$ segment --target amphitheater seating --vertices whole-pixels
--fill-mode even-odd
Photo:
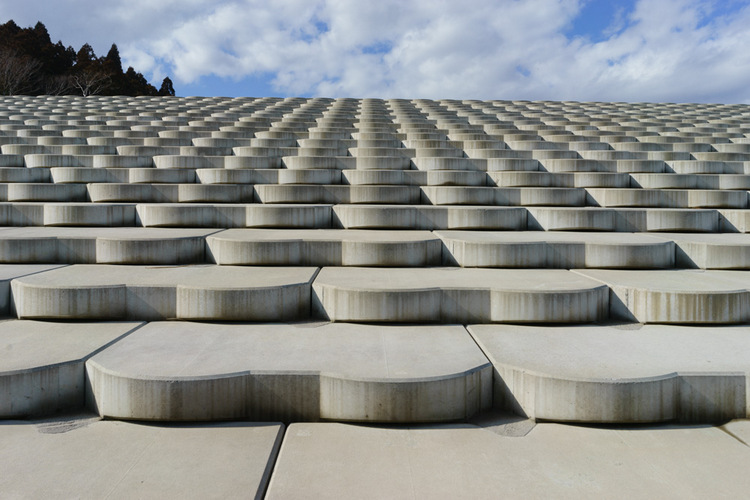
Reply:
[[[492,407],[547,421],[625,423],[679,421],[703,423],[750,416],[750,110],[747,106],[560,102],[294,98],[0,97],[0,307],[7,318],[0,323],[0,388],[0,418],[17,418],[87,408],[107,418],[152,421],[244,420],[294,422],[332,421],[401,423],[465,421]]]

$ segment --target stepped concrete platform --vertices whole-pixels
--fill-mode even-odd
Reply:
[[[296,265],[319,266],[376,266],[397,267],[441,265],[442,243],[438,237],[427,231],[388,231],[333,229],[305,230],[241,229],[232,229],[215,233],[205,239],[212,262],[223,265]]]
[[[706,422],[717,422],[750,416],[750,359],[746,356],[750,349],[750,329],[743,327],[702,328],[690,326],[648,325],[583,326],[547,328],[528,326],[492,325],[472,325],[468,329],[494,366],[495,405],[538,420],[585,422],[650,422],[675,420]]]
[[[696,425],[747,416],[746,328],[750,325],[750,205],[750,109],[745,105],[395,99],[3,96],[0,100],[0,313],[8,319],[0,324],[0,342],[11,354],[0,360],[0,408],[13,408],[4,418],[53,413],[67,406],[57,395],[65,374],[73,373],[72,399],[96,409],[108,418],[176,420],[249,419],[295,421],[339,420],[388,423],[376,435],[399,435],[392,447],[408,448],[406,423],[450,421],[522,436],[535,424],[526,420],[485,426],[491,407],[508,409],[538,419],[616,424],[677,419]],[[448,447],[447,442],[427,441],[431,454],[409,475],[398,469],[365,493],[388,497],[390,483],[441,496],[488,496],[487,491],[513,491],[516,496],[610,496],[618,485],[637,496],[735,496],[736,455],[730,465],[704,469],[729,471],[731,487],[704,475],[679,441],[679,475],[669,454],[650,468],[616,440],[605,440],[602,454],[644,475],[627,479],[589,458],[599,445],[575,434],[552,462],[537,459],[555,448],[554,440],[538,444],[531,455],[498,442]],[[268,495],[300,497],[322,485],[338,496],[367,496],[352,486],[391,470],[351,445],[339,452],[336,433],[313,451],[338,457],[337,476],[312,467],[328,463],[321,459],[276,476]],[[276,455],[265,451],[241,496],[262,495]],[[515,479],[528,478],[529,463],[541,463],[534,485]],[[742,424],[720,435],[741,444]],[[431,464],[445,455],[455,464],[448,470]],[[662,484],[652,480],[656,469],[669,476]],[[307,467],[318,475],[299,483]],[[65,485],[65,468],[52,475]],[[219,488],[220,496],[233,496],[237,490]],[[282,455],[275,471],[288,470]],[[22,358],[21,368],[1,368]],[[154,468],[154,479],[172,477]],[[121,474],[124,486],[136,476]]]
[[[8,263],[123,264],[169,264],[200,263],[205,261],[205,238],[218,230],[173,228],[119,228],[103,227],[89,228],[67,227],[0,227],[0,260]]]
[[[104,417],[144,420],[220,420],[235,419],[300,421],[333,420],[387,422],[414,422],[463,420],[491,405],[491,371],[489,363],[462,326],[381,326],[334,323],[256,324],[212,325],[179,322],[175,323],[151,323],[89,360],[86,371],[90,385],[89,406]]]
[[[705,271],[683,270],[649,271],[595,270],[576,270],[580,275],[600,281],[610,288],[609,306],[611,317],[641,323],[687,323],[702,324],[743,323],[750,319],[750,273],[743,271]]]
[[[386,273],[376,268],[348,268],[324,267],[313,283],[313,309],[317,314],[333,321],[384,322],[429,322],[456,323],[487,322],[521,322],[584,323],[606,319],[608,314],[609,289],[596,281],[565,270],[530,270],[451,268],[395,268]]]
[[[675,262],[675,244],[655,236],[627,233],[546,232],[538,231],[491,232],[483,231],[438,231],[434,233],[444,241],[447,250],[446,259],[449,263],[463,267],[559,268],[569,269],[576,268],[672,268]]]
[[[188,266],[130,266],[81,264],[69,266],[15,280],[11,284],[16,313],[19,318],[80,319],[137,319],[141,320],[186,319],[252,321],[295,320],[309,317],[311,284],[319,269],[300,267],[274,268],[202,265]]]

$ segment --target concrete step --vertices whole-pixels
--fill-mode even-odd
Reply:
[[[189,264],[206,262],[205,247],[205,237],[217,231],[213,229],[184,229],[125,227],[120,228],[112,227],[6,227],[0,229],[0,263],[57,263],[72,264],[76,263],[95,264]]]
[[[417,422],[465,419],[491,405],[491,365],[462,326],[389,326],[312,323],[273,324],[207,324],[186,322],[156,323],[146,325],[88,361],[86,371],[91,390],[89,405],[102,416],[132,420],[202,421],[209,420],[250,420],[315,421],[322,419],[370,422]]]
[[[748,391],[745,380],[750,372],[750,361],[746,355],[750,347],[750,328],[744,327],[703,328],[690,326],[654,325],[599,325],[546,327],[495,325],[471,325],[469,330],[494,367],[494,404],[530,418],[553,421],[627,423],[654,422],[678,420],[689,422],[715,422],[748,417]]]
[[[734,324],[747,322],[750,318],[750,273],[743,271],[654,270],[650,271],[622,270],[586,270],[575,271],[580,275],[596,280],[607,285],[611,290],[609,304],[611,317],[633,322],[646,323],[696,324]]]
[[[441,264],[443,245],[438,237],[427,231],[388,231],[333,229],[301,230],[249,229],[230,229],[209,235],[206,239],[208,258],[213,262],[223,265],[289,265],[312,266],[362,266],[417,267]],[[0,243],[3,234],[0,230]]]
[[[447,263],[464,267],[550,268],[632,268],[636,269],[655,268],[672,268],[675,264],[675,244],[670,240],[656,236],[626,233],[597,233],[534,231],[523,232],[459,231],[438,231],[434,233],[441,238],[445,245]]]
[[[16,314],[19,319],[131,319],[142,320],[185,319],[249,321],[271,321],[305,319],[310,316],[310,287],[318,268],[303,267],[271,268],[202,265],[175,267],[162,267],[77,264],[22,278],[16,278],[12,283],[12,291]]]
[[[530,270],[451,268],[396,268],[386,273],[376,268],[325,267],[321,270],[313,285],[313,311],[319,316],[335,321],[415,323],[426,322],[455,323],[489,322],[582,323],[602,320],[608,317],[609,289],[593,280],[565,270]]]

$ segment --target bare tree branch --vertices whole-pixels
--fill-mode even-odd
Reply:
[[[87,97],[85,96],[97,95],[103,91],[110,83],[110,75],[100,70],[95,70],[87,69],[74,74],[71,78],[72,86],[78,89],[82,96]]]
[[[0,50],[0,94],[5,95],[13,95],[22,94],[30,91],[34,89],[37,82],[42,64],[38,61],[29,57],[23,56],[19,56],[15,51],[9,50]]]

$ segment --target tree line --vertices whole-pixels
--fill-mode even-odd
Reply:
[[[33,28],[21,28],[11,20],[0,26],[0,95],[78,95],[175,96],[172,80],[166,76],[158,90],[140,73],[129,67],[124,71],[117,46],[113,43],[106,57],[97,57],[92,47],[86,43],[77,51],[71,46],[65,47],[61,40],[53,44],[45,25],[39,21]]]

